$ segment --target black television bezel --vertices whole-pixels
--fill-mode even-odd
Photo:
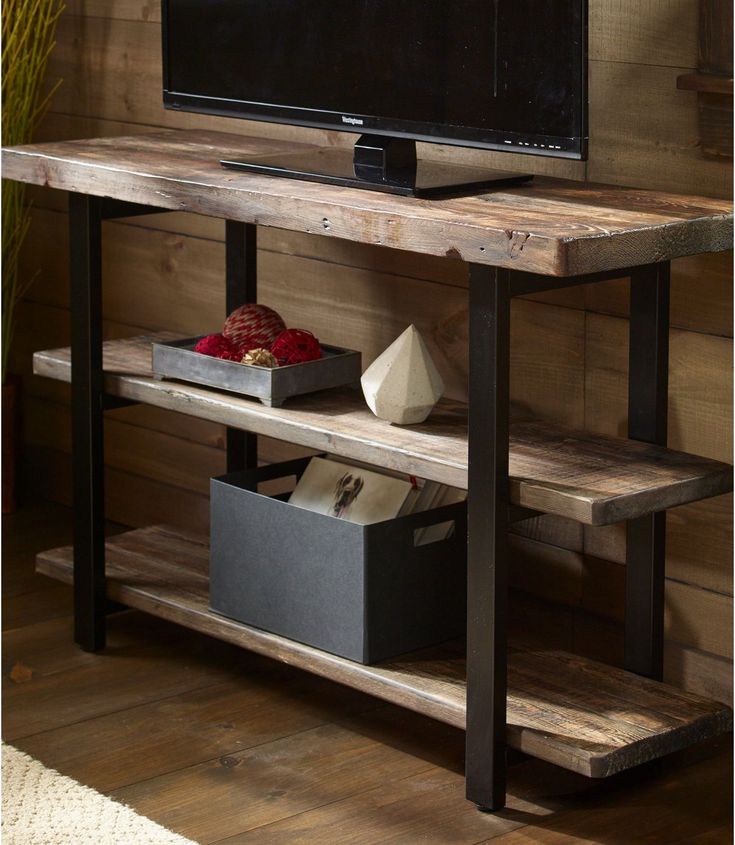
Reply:
[[[209,97],[169,90],[168,38],[168,14],[169,0],[162,0],[163,103],[167,109],[193,112],[258,121],[354,133],[408,138],[416,141],[548,157],[586,161],[588,157],[588,0],[581,1],[581,113],[583,133],[580,137],[562,137],[534,134],[524,134],[444,124],[435,124],[365,115],[293,107],[248,101]]]

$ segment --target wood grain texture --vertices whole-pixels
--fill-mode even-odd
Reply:
[[[733,30],[733,6],[726,0],[701,0],[700,4],[699,38],[699,67],[703,72],[733,76],[733,50],[732,46]]]
[[[696,70],[697,0],[590,0],[591,106],[593,136],[590,163],[555,161],[438,146],[422,147],[423,156],[503,168],[520,168],[575,179],[590,177],[601,181],[725,197],[731,195],[732,165],[702,159],[696,95],[675,90],[676,76]],[[210,129],[320,143],[350,144],[353,136],[163,111],[160,96],[160,37],[158,5],[147,0],[70,0],[50,70],[65,80],[38,140],[57,140],[158,131],[161,126]],[[338,280],[344,266],[354,266],[385,279],[385,286],[351,286],[359,335],[367,350],[384,345],[384,318],[391,308],[410,316],[417,300],[395,275],[422,279],[426,298],[442,312],[441,286],[463,283],[464,263],[428,255],[422,256],[339,239],[261,228],[261,263],[273,273],[298,273],[305,318],[311,319],[308,302],[332,291],[318,277]],[[593,353],[585,391],[585,337],[579,337],[574,319],[562,321],[556,308],[546,317],[534,314],[521,341],[529,364],[536,362],[535,349],[553,349],[554,386],[527,381],[522,393],[533,398],[531,409],[550,421],[624,434],[625,407],[606,404],[610,383],[624,396],[625,376],[614,363],[609,378],[602,358]],[[685,352],[672,366],[687,366],[687,377],[673,379],[672,404],[676,412],[675,447],[726,458],[729,418],[720,356],[730,352],[695,338],[690,345],[695,353],[691,370]],[[728,594],[726,557],[732,517],[716,498],[671,512],[667,571],[689,583]],[[709,255],[674,263],[672,301],[674,326],[731,337],[732,278],[728,259]],[[201,495],[109,468],[109,511],[138,525],[175,518],[205,526],[207,506]],[[183,284],[188,264],[175,260],[190,248],[177,244],[189,237],[221,241],[221,221],[197,215],[165,214],[133,221],[137,234],[156,229],[174,236],[168,262],[162,249],[147,270],[139,312],[157,309],[165,289],[176,289],[175,265]],[[32,295],[39,301],[66,307],[66,292],[54,280],[65,268],[64,219],[52,229],[40,220],[29,242],[28,274],[35,272],[34,256],[42,252],[48,259]],[[127,293],[141,270],[137,252],[116,246],[124,226],[106,225],[106,248],[117,267],[105,266],[107,290],[123,313],[132,314]],[[672,682],[723,689],[730,685],[731,665],[702,653],[679,659],[671,642],[667,650]],[[15,367],[22,353],[26,372],[34,349],[61,346],[68,342],[46,318],[48,311],[25,312]],[[624,315],[624,286],[600,285],[585,290],[600,296],[585,301],[583,288],[568,289],[553,295],[557,304]],[[69,500],[69,458],[52,449],[34,474],[48,492]],[[159,415],[139,423],[211,443],[199,420],[180,420],[161,409],[146,409]],[[66,209],[63,191],[32,190],[34,208]],[[30,385],[39,396],[65,402],[66,384],[36,378]],[[204,253],[192,266],[207,273],[207,296],[219,297],[217,257],[208,269]],[[180,316],[175,305],[150,329],[179,329]],[[719,18],[710,16],[709,36],[727,45],[723,55],[732,55]],[[277,252],[316,260],[310,268],[268,258]],[[548,539],[580,549],[579,537],[553,531]],[[613,362],[625,341],[623,331],[615,333],[608,348]],[[617,552],[606,546],[590,554],[616,559]],[[584,634],[580,626],[577,641],[594,645],[594,633]],[[48,243],[61,230],[61,249],[48,250]],[[108,314],[109,324],[124,322],[113,308]],[[452,385],[462,385],[461,358]],[[677,279],[677,265],[688,264],[685,275]],[[59,310],[58,323],[63,327],[69,317]],[[725,414],[721,429],[715,425],[719,413]],[[551,578],[544,579],[550,591],[556,589]],[[541,524],[532,535],[542,540]],[[590,598],[596,588],[586,580]],[[134,326],[121,334],[140,333]],[[461,336],[451,350],[460,351]]]
[[[595,781],[532,758],[510,754],[507,812],[486,815],[465,801],[462,768],[464,737],[461,731],[311,675],[134,611],[110,617],[110,653],[86,654],[71,643],[70,620],[57,620],[52,604],[47,622],[29,620],[5,638],[5,714],[16,705],[11,667],[20,661],[33,675],[21,702],[27,725],[39,724],[38,712],[47,710],[51,683],[59,690],[69,721],[13,739],[14,744],[51,766],[105,793],[112,791],[140,812],[177,831],[195,833],[202,844],[247,845],[472,845],[525,829],[527,842],[568,841],[569,836],[606,845],[621,845],[619,818],[628,844],[630,831],[640,832],[640,844],[679,845],[683,837],[700,845],[725,845],[730,829],[730,744],[724,737],[617,776],[614,781]],[[16,586],[34,581],[38,596],[44,583],[69,594],[67,586],[33,573],[32,552],[70,541],[70,510],[35,501],[32,509],[4,518],[4,570]],[[92,671],[111,661],[120,669],[110,692],[126,691],[120,706],[106,712],[88,706],[89,686],[78,682],[80,667]],[[543,625],[544,613],[526,603],[513,607],[527,651],[539,646],[565,648],[553,623]],[[145,659],[155,668],[168,651],[189,685],[171,693],[171,674],[140,670]],[[352,779],[349,768],[368,758],[380,771],[380,782]],[[223,672],[215,679],[210,677],[212,660],[221,661]],[[149,652],[151,638],[158,641],[161,653]],[[308,733],[301,744],[286,739]],[[598,630],[584,642],[600,642]],[[339,792],[345,781],[356,787]],[[137,700],[128,693],[137,686]]]
[[[314,236],[286,230],[262,228],[258,237],[260,256],[265,257],[271,252],[320,260],[325,275],[338,274],[344,266],[360,268],[371,272],[420,279],[424,285],[430,281],[468,287],[468,268],[465,262],[373,245]],[[50,113],[47,117],[36,140],[67,140],[101,136],[140,133],[142,127],[132,124]],[[134,227],[137,232],[152,230],[223,242],[224,230],[222,221],[197,215],[169,212],[126,220],[123,225]],[[49,191],[37,186],[28,186],[35,212],[34,221],[43,216],[40,209],[65,212],[67,204],[65,194],[58,191]],[[583,307],[582,287],[572,287],[530,296],[526,298],[572,307]],[[67,234],[56,235],[57,228],[46,217],[37,225],[64,243]],[[53,248],[48,236],[36,236],[35,232],[29,237],[37,248]],[[124,238],[117,223],[109,223],[105,228],[110,239]],[[28,253],[28,265],[32,274],[37,267],[35,252]],[[516,166],[529,170],[529,161],[526,155]],[[458,154],[458,148],[449,148],[447,159]],[[432,147],[432,154],[438,157],[441,147]],[[32,298],[44,287],[36,284]],[[560,169],[555,175],[566,176]]]
[[[150,524],[150,513],[158,513],[171,524],[205,533],[209,531],[209,498],[187,489],[172,487],[146,476],[142,477],[110,467],[106,472],[105,497],[106,513],[128,526],[142,527]],[[33,445],[26,449],[26,467],[27,486],[31,486],[40,498],[72,507],[72,462],[70,454]]]
[[[533,831],[523,828],[485,840],[477,845],[579,845],[583,843],[594,843],[634,845],[650,845],[677,841],[687,845],[727,845],[731,840],[731,829],[718,825],[716,807],[730,788],[723,783],[728,777],[725,767],[717,773],[695,764],[688,774],[693,780],[684,784],[683,779],[669,785],[673,813],[656,798],[654,784],[641,782],[633,794],[615,811],[597,796],[591,796],[561,823],[554,823],[553,818],[543,819]],[[231,839],[226,845],[247,845],[250,839]]]
[[[697,106],[697,95],[677,89],[677,79],[684,69],[675,67],[657,67],[623,62],[594,62],[590,68],[591,100],[599,105],[590,109],[590,154],[587,176],[593,181],[628,184],[663,190],[676,190],[731,198],[733,173],[731,162],[708,160],[701,155],[700,128]],[[632,7],[628,13],[635,18],[639,3]]]
[[[611,3],[604,0],[590,0],[590,57],[592,61],[602,60],[625,61],[652,65],[695,66],[697,61],[697,22],[698,10],[695,0],[650,0],[635,4],[630,0],[617,0]],[[157,23],[161,21],[160,4],[155,0],[66,0],[66,17],[104,18],[110,21],[137,21],[143,23]]]
[[[357,391],[330,391],[296,399],[283,408],[268,408],[255,401],[239,398],[176,382],[155,380],[150,373],[151,339],[171,337],[166,334],[105,343],[106,389],[112,394],[242,428],[307,447],[328,451],[466,488],[467,458],[466,407],[458,403],[443,401],[425,424],[407,427],[392,426],[374,417]],[[511,431],[511,497],[515,504],[592,524],[605,524],[729,491],[732,486],[732,467],[642,443],[565,430],[546,423],[517,421]],[[33,360],[36,374],[69,382],[71,363],[69,348],[36,353]]]
[[[28,637],[24,625],[3,634],[3,651],[8,671],[19,661],[33,670],[33,677],[29,683],[6,683],[3,692],[3,738],[9,741],[145,703],[153,699],[175,695],[212,685],[227,675],[227,663],[233,659],[233,651],[206,650],[189,633],[191,652],[183,643],[180,651],[171,647],[171,636],[157,620],[144,617],[140,620],[140,634],[146,632],[149,641],[130,636],[130,630],[118,637],[119,623],[111,622],[107,661],[100,663],[92,660],[73,643],[73,622],[69,616],[49,619],[35,626],[35,637]],[[59,685],[57,675],[63,669],[66,683]],[[242,659],[249,663],[256,655],[245,654]],[[26,706],[32,699],[33,709]]]
[[[452,287],[462,279],[432,273],[432,269],[464,265],[427,256],[419,271],[446,282],[426,290],[429,281],[412,282],[411,254],[307,236],[292,246],[287,231],[263,230],[278,236],[260,252],[261,288],[266,302],[277,300],[277,307],[310,326],[312,319],[337,342],[357,342],[368,359],[392,339],[393,319],[419,319],[452,394],[461,399],[466,381],[467,323],[463,297]],[[222,246],[198,235],[217,237],[219,228],[194,228],[189,222],[218,222],[190,215],[162,215],[155,227],[170,223],[170,229],[148,229],[124,223],[107,223],[104,270],[107,313],[131,321],[141,319],[192,333],[198,330],[207,314],[215,324],[221,308]],[[512,340],[512,395],[537,416],[575,427],[584,426],[585,319],[582,311],[514,302]],[[673,320],[697,329],[731,335],[731,270],[729,253],[681,259],[673,264]],[[66,228],[61,214],[36,210],[40,247],[29,251],[29,258],[39,259],[42,276],[32,295],[39,301],[63,307],[68,295],[63,244]],[[677,521],[689,535],[696,528],[692,543],[709,553],[693,555],[686,582],[711,588],[707,572],[728,567],[724,540],[731,534],[730,514],[719,508],[708,525],[703,515],[688,528],[684,514]],[[698,397],[693,404],[686,382],[672,384],[671,399],[685,437],[688,428],[700,429],[703,412],[720,390],[721,371],[727,360],[717,351],[718,342],[697,334],[694,339],[698,347],[714,346],[707,366],[698,371]],[[60,383],[30,377],[30,356],[43,337],[49,346],[69,342],[40,314],[29,323],[23,314],[16,367],[26,376],[26,386],[37,395],[61,401]],[[162,432],[216,446],[205,422],[156,409],[139,407],[113,415],[135,417],[138,425],[148,425]],[[627,283],[609,283],[587,286],[588,309],[627,313]],[[44,415],[28,406],[31,441],[63,448],[60,429],[45,426]],[[327,261],[329,254],[318,247],[342,244],[341,260],[361,265],[362,273]],[[136,525],[171,519],[170,511],[155,513],[157,499],[140,495],[154,509],[146,520],[136,514]],[[613,337],[612,357],[606,352],[603,361],[625,359],[624,330]],[[390,259],[390,269],[401,275],[387,275],[370,262],[384,251]],[[596,373],[587,390],[591,409],[605,397],[595,388],[601,376]],[[322,323],[332,301],[339,302],[343,320]],[[571,541],[550,531],[545,538],[536,530],[534,537],[569,548]],[[678,558],[677,536],[670,533],[668,548],[669,571]],[[174,455],[160,458],[181,469],[180,448],[173,442]],[[135,454],[122,443],[114,453],[135,464]],[[68,324],[64,312],[46,309],[44,313],[56,315],[63,332]],[[289,257],[277,250],[294,248],[302,255]],[[172,299],[183,304],[181,313],[169,309]],[[191,484],[199,489],[206,479],[192,476]],[[722,546],[725,557],[711,558],[710,553]],[[198,237],[179,240],[177,232],[190,232]],[[623,414],[625,374],[620,379]],[[121,328],[122,335],[138,332],[139,328]],[[155,473],[160,462],[156,455],[150,471]],[[594,343],[590,347],[591,362],[596,361]],[[189,511],[182,492],[182,509]],[[393,308],[381,309],[383,300]]]
[[[726,96],[732,97],[733,93],[733,79],[719,75],[704,73],[690,73],[679,76],[677,80],[677,87],[681,90],[686,90],[704,93],[727,95]]]
[[[191,131],[33,145],[3,150],[4,177],[55,188],[111,197],[166,208],[308,232],[437,255],[451,255],[469,261],[556,276],[582,274],[729,248],[732,231],[732,214],[729,202],[631,189],[620,189],[538,178],[534,185],[458,199],[419,201],[345,188],[252,175],[232,174],[220,168],[220,158],[276,149],[302,149],[296,144],[199,131]]]
[[[591,842],[612,845],[621,841],[621,830],[626,845],[647,845],[673,842],[677,835],[686,836],[687,845],[728,845],[730,825],[720,825],[719,802],[727,803],[727,765],[712,773],[704,763],[691,768],[687,775],[668,783],[667,800],[663,802],[651,785],[641,784],[624,798],[619,795],[622,806],[613,807],[600,795],[587,795],[565,814],[556,802],[538,815],[536,807],[526,805],[524,810],[494,816],[495,828],[474,845],[566,845]],[[269,826],[266,839],[258,829],[227,838],[222,845],[306,845],[317,841],[323,845],[375,845],[410,845],[414,842],[430,845],[464,842],[465,825],[454,827],[445,809],[449,790],[422,795],[417,777],[395,785],[392,790],[385,788],[311,811],[297,818],[289,818]],[[410,805],[416,806],[425,822],[412,828]],[[516,828],[512,820],[536,816],[528,825]],[[358,829],[345,818],[360,819]]]
[[[594,61],[610,61],[649,66],[695,67],[697,59],[697,36],[698,0],[592,0],[589,4],[590,58]]]
[[[520,537],[515,537],[510,540],[514,567],[509,579],[512,587],[534,597],[608,620],[622,627],[625,616],[625,590],[626,568],[619,563],[596,557],[589,552],[581,553]],[[666,649],[675,643],[730,660],[733,656],[732,643],[733,622],[731,594],[699,588],[691,583],[682,582],[669,575],[665,583],[665,627]]]
[[[319,263],[325,272],[336,275],[343,268],[353,268],[396,279],[407,278],[420,280],[424,284],[435,282],[443,285],[468,288],[468,266],[461,261],[327,238],[274,228],[263,228],[257,233],[260,261],[275,262],[278,256],[308,259]],[[185,213],[167,212],[107,222],[103,225],[106,270],[112,271],[111,258],[124,259],[132,267],[142,270],[135,258],[144,250],[160,251],[165,244],[172,246],[168,258],[175,264],[181,250],[207,251],[212,263],[208,276],[219,281],[217,291],[221,290],[221,273],[216,272],[224,265],[224,257],[216,257],[224,246],[224,224],[222,220]],[[68,305],[68,269],[63,265],[68,248],[67,196],[61,192],[36,189],[34,193],[31,238],[42,252],[35,256],[30,253],[25,256],[26,269],[41,267],[44,274],[54,278],[54,293],[63,307]],[[34,288],[34,299],[42,294],[46,288],[38,283]],[[60,264],[54,276],[49,265],[54,260]],[[144,245],[134,245],[132,238],[144,239]]]
[[[65,4],[67,16],[71,15],[90,18],[96,17],[119,20],[130,20],[160,23],[161,19],[161,3],[156,0],[68,0]]]
[[[667,515],[667,551],[666,570],[669,577],[685,584],[694,585],[730,598],[733,593],[733,534],[732,527],[733,495],[724,495],[670,510]],[[590,555],[621,564],[625,562],[625,525],[599,527],[584,526],[584,550]]]
[[[695,332],[672,330],[670,334],[670,366],[668,443],[673,448],[704,455],[731,463],[733,453],[732,396],[733,391],[732,356],[732,339]],[[594,431],[622,435],[627,429],[628,322],[624,319],[588,313],[586,351],[586,427]]]
[[[512,653],[509,666],[508,739],[510,746],[590,777],[605,777],[726,730],[732,725],[729,708],[619,670],[559,652]],[[465,691],[463,661],[448,651],[437,656],[421,653],[377,666],[364,666],[223,618],[208,610],[208,550],[206,539],[165,527],[153,527],[112,537],[107,544],[108,596],[125,604],[332,679],[458,727],[465,725]],[[37,561],[38,571],[68,583],[72,578],[72,549],[67,547],[40,554]]]
[[[281,230],[263,230],[271,233],[280,232],[282,244],[259,252],[259,300],[280,312],[289,325],[305,326],[328,344],[361,349],[364,368],[413,322],[423,334],[445,382],[447,397],[466,400],[468,373],[468,318],[465,264],[429,257],[412,271],[407,252],[390,251],[392,259],[384,270],[375,264],[379,248],[367,247],[353,259],[353,266],[337,264],[313,245],[327,239],[305,236],[299,244],[291,244]],[[115,223],[105,225],[103,255],[104,302],[103,315],[112,323],[134,327],[127,334],[165,329],[191,336],[222,328],[224,245],[218,241]],[[580,310],[544,308],[531,301],[515,300],[512,311],[512,397],[542,417],[577,426],[583,425],[584,316]],[[40,247],[29,250],[25,266],[40,269],[38,281],[28,296],[34,303],[60,309],[44,319],[60,321],[60,332],[67,329],[68,278],[66,255],[66,219],[59,214],[37,210],[35,224],[48,234]],[[57,330],[50,326],[26,332],[22,314],[19,347],[24,359],[14,366],[27,369],[32,342]],[[436,273],[434,281],[415,277],[429,266],[465,268],[465,272]],[[541,332],[549,341],[543,348],[535,340]],[[289,248],[307,254],[292,254]]]
[[[676,76],[695,69],[698,0],[590,0],[591,22],[593,144],[589,171],[596,180],[727,197],[731,189],[731,166],[701,158],[696,96],[674,90]],[[159,4],[148,0],[69,0],[67,7],[77,18],[62,26],[53,71],[65,79],[56,111],[48,115],[44,140],[140,133],[179,121],[178,125],[325,143],[349,143],[352,137],[164,112],[160,104]],[[288,803],[295,816],[240,835],[243,843],[281,845],[303,842],[414,845],[419,840],[431,845],[474,845],[506,833],[511,822],[464,811],[462,776],[456,770],[404,778],[307,812],[296,781],[274,785],[257,767],[248,769],[260,782],[265,803]],[[515,841],[565,843],[572,839],[618,845],[622,841],[726,843],[733,833],[725,810],[718,822],[710,820],[709,808],[729,804],[721,789],[731,781],[726,771],[708,775],[698,767],[676,768],[665,776],[655,772],[649,786],[636,779],[591,800],[567,789],[566,812],[551,812],[552,802],[546,797],[530,806],[516,799],[520,774],[511,775],[511,815],[532,824]],[[327,276],[350,264],[378,274],[391,273],[454,284],[463,263],[432,256],[414,256],[365,244],[262,228],[260,241],[266,248],[318,258]],[[720,498],[685,507],[675,527],[685,542],[680,569],[670,527],[668,571],[686,580],[699,577],[705,587],[727,591],[723,568],[731,517]],[[183,522],[206,518],[206,501],[201,496],[111,468],[108,472],[109,509],[139,524],[176,517]],[[720,288],[710,284],[708,256],[691,259],[691,270],[673,299],[675,325],[696,331],[731,336],[731,309],[725,301],[733,286],[728,267]],[[684,394],[675,397],[678,414],[677,437],[710,448],[723,438],[709,428],[719,412],[719,402],[708,402],[708,395],[719,395],[720,371],[716,352],[696,359],[700,384],[695,394],[708,423],[703,425]],[[667,643],[667,679],[717,696],[731,692],[732,662]],[[584,179],[588,165],[433,147],[422,154],[504,168],[530,167],[559,176]],[[578,416],[577,344],[568,343],[551,397],[537,396],[552,412],[571,407]],[[157,227],[175,234],[221,240],[218,221],[196,215],[160,215],[135,222],[139,232]],[[606,620],[593,624],[576,608],[568,629],[569,646],[598,650],[600,659],[607,659],[614,624]],[[198,780],[204,820],[242,768],[223,764]],[[56,496],[69,496],[69,457],[55,452],[35,464],[36,474]],[[23,354],[68,342],[36,313],[24,326]],[[600,357],[596,357],[585,410],[607,433],[622,433],[622,427],[609,430],[605,394],[594,389],[598,377],[608,384]],[[138,269],[136,258],[121,249],[113,252],[121,265],[113,281],[117,303],[124,302],[125,286]],[[361,294],[383,316],[385,304],[414,306],[401,287]],[[191,790],[170,789],[154,809],[172,819],[180,802],[191,802]],[[35,207],[65,208],[63,191],[33,190]],[[164,263],[152,267],[146,301],[154,308],[161,292],[155,278],[166,279]],[[39,654],[53,652],[68,633],[54,630],[39,638]],[[31,258],[54,233],[40,224],[29,245]],[[377,319],[361,329],[369,344],[379,345],[382,328]],[[561,787],[558,771],[534,771],[536,782]],[[549,323],[538,320],[538,346],[551,346]],[[521,615],[521,628],[534,627],[541,614],[536,607]],[[604,596],[605,580],[596,587],[581,568],[590,601],[596,589]],[[148,731],[164,730],[165,710],[156,721],[154,709]],[[160,431],[169,412],[148,408],[160,416],[149,423]],[[42,277],[36,286],[38,300],[53,287]],[[66,385],[45,380],[43,391],[64,390]],[[109,225],[106,240],[118,240],[120,227]],[[192,427],[192,435],[206,442],[210,435]],[[142,803],[155,783],[137,790]],[[583,289],[561,292],[568,303]],[[598,310],[623,316],[625,308],[602,308]],[[248,824],[248,807],[240,807],[243,828]],[[611,378],[625,381],[616,363]],[[317,750],[328,755],[331,746],[323,741]],[[547,573],[549,591],[560,588]],[[722,35],[722,27],[715,21],[713,37]],[[65,264],[63,252],[48,259]],[[151,328],[176,329],[166,321]],[[426,297],[436,297],[435,287],[427,287]],[[675,384],[687,391],[688,378]],[[155,688],[155,673],[145,678]],[[180,319],[173,305],[170,320]],[[124,322],[114,312],[109,321]]]
[[[671,263],[671,326],[707,334],[733,337],[733,256],[732,251],[682,258]],[[629,313],[629,280],[620,280],[584,287],[585,298],[584,306],[588,311],[628,317]]]
[[[251,664],[245,684],[242,677],[227,677],[218,682],[160,699],[155,699],[68,725],[63,725],[14,741],[17,747],[51,767],[63,769],[65,774],[83,782],[94,781],[97,789],[107,792],[163,775],[175,768],[182,769],[224,756],[233,751],[262,745],[348,717],[354,713],[365,713],[380,706],[376,700],[346,687],[333,685],[314,675],[292,672],[275,663],[263,660]],[[152,723],[158,726],[154,733],[148,728]]]
[[[718,93],[709,93],[705,91],[697,94],[700,120],[701,147],[703,156],[716,162],[731,163],[733,155],[733,109],[732,94],[726,95]]]
[[[406,778],[418,779],[431,769],[431,763],[422,757],[420,741],[436,743],[434,755],[454,750],[456,746],[455,732],[437,725],[434,732],[428,724],[418,725],[416,716],[407,713],[387,712],[369,713],[359,719],[340,719],[330,724],[245,750],[233,749],[229,754],[156,778],[147,785],[141,783],[113,791],[113,798],[135,806],[143,814],[170,818],[173,826],[200,842],[222,841],[241,832],[244,826],[268,828],[270,824],[289,818],[306,806],[320,806],[384,787],[387,778],[399,784]],[[208,786],[215,780],[221,783],[215,813],[208,797]],[[396,736],[397,742],[376,742],[375,732],[382,730],[386,736]],[[270,798],[261,786],[265,777],[270,785]],[[403,730],[403,740],[397,736]]]
[[[679,76],[679,87],[697,91],[701,148],[704,157],[718,161],[733,160],[733,49],[733,5],[725,0],[700,0],[698,72]]]
[[[105,454],[108,467],[137,476],[145,476],[163,484],[207,496],[209,491],[209,477],[224,474],[226,461],[224,450],[194,442],[146,426],[130,425],[110,416],[105,425]],[[28,442],[41,448],[56,449],[71,453],[71,414],[67,406],[30,399],[27,404],[32,417],[27,429]],[[36,422],[37,419],[45,419],[45,424]]]

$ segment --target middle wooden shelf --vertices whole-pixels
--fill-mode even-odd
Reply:
[[[108,342],[104,345],[105,390],[111,395],[187,414],[355,460],[360,460],[466,489],[468,460],[467,407],[459,402],[442,401],[426,423],[403,427],[388,424],[372,415],[358,390],[334,390],[292,399],[283,408],[269,408],[254,400],[178,382],[156,380],[151,372],[151,342],[174,339],[168,332]],[[733,487],[732,467],[724,463],[626,439],[572,430],[538,420],[514,421],[510,436],[510,496],[514,505],[595,525],[610,524],[727,492]],[[67,348],[34,353],[34,374],[71,382],[71,351]]]

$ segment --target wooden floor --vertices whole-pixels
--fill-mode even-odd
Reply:
[[[297,843],[368,845],[450,845],[590,842],[611,845],[642,843],[695,843],[701,845],[732,842],[732,769],[731,736],[600,783],[528,758],[515,758],[509,773],[509,808],[496,815],[481,814],[463,799],[463,732],[298,671],[131,611],[111,617],[108,649],[101,655],[84,654],[72,644],[70,589],[32,572],[35,552],[70,542],[69,511],[45,504],[3,519],[3,739],[66,774],[132,806],[141,813],[198,842],[234,845],[290,845]]]

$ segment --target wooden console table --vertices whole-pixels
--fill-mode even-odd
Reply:
[[[75,546],[40,554],[37,570],[75,585],[76,640],[84,649],[103,649],[109,598],[352,686],[467,730],[467,796],[484,810],[504,806],[506,745],[592,777],[604,777],[731,728],[730,709],[662,684],[665,509],[732,490],[731,466],[666,449],[670,259],[732,247],[732,213],[725,201],[537,178],[531,185],[463,198],[425,201],[222,170],[222,157],[304,146],[205,132],[178,132],[44,144],[3,150],[3,177],[70,191],[72,348],[35,353],[35,373],[72,383]],[[142,402],[227,424],[229,470],[255,465],[259,433],[469,489],[467,660],[441,649],[376,666],[363,666],[218,616],[208,610],[207,540],[176,529],[152,527],[104,540],[103,411],[130,402]],[[470,263],[470,406],[444,401],[424,425],[399,428],[375,419],[355,393],[335,391],[296,399],[279,409],[193,386],[155,381],[151,374],[149,337],[101,343],[101,221],[164,210],[187,211],[226,219],[227,310],[256,299],[256,226],[269,226],[459,259]],[[622,277],[631,278],[629,440],[535,423],[511,424],[509,420],[510,299],[523,294]],[[560,652],[507,651],[506,620],[509,524],[542,513],[558,514],[594,526],[627,520],[626,672]]]

